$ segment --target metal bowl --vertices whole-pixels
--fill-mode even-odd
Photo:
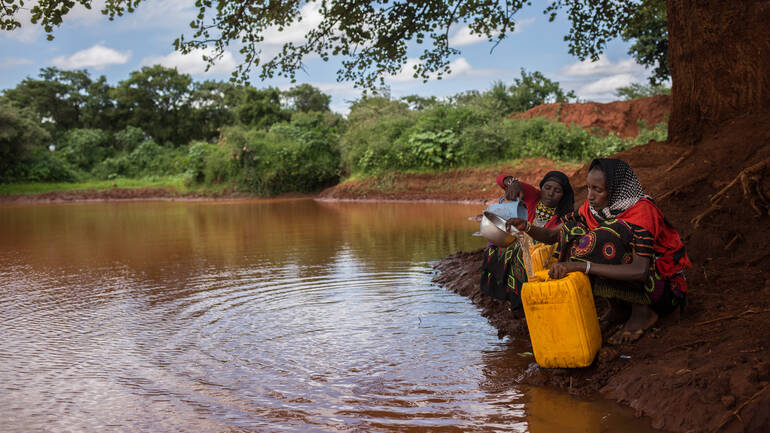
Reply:
[[[480,225],[480,235],[498,247],[507,247],[513,243],[517,238],[513,235],[519,231],[514,227],[510,227],[510,232],[506,230],[505,226],[506,220],[499,216],[489,211],[484,211],[483,214]]]

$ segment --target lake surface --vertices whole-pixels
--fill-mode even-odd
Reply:
[[[558,391],[517,386],[516,379],[533,361],[516,342],[501,339],[469,300],[433,284],[432,263],[456,251],[479,249],[484,243],[471,235],[479,226],[468,218],[480,213],[480,205],[433,203],[364,203],[277,200],[265,201],[121,202],[0,206],[0,431],[293,432],[381,431],[422,432],[648,432],[647,422],[609,402],[578,400]]]

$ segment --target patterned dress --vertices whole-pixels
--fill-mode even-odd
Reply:
[[[590,230],[585,218],[577,211],[563,217],[559,243],[555,253],[560,261],[579,261],[615,265],[632,263],[634,253],[651,261],[647,281],[626,281],[614,280],[591,275],[590,279],[594,295],[609,298],[613,298],[633,303],[649,305],[660,314],[669,313],[681,305],[684,299],[684,293],[669,279],[665,278],[658,272],[656,264],[657,257],[653,248],[654,237],[648,230],[620,219],[608,219],[599,223],[598,227]]]
[[[678,233],[665,218],[652,199],[644,194],[638,179],[630,166],[623,160],[611,158],[599,158],[592,161],[588,171],[599,170],[604,173],[608,197],[606,207],[596,210],[587,200],[578,210],[563,217],[559,243],[556,254],[560,261],[585,261],[612,265],[631,264],[635,255],[648,258],[650,265],[646,281],[622,281],[590,275],[594,295],[618,299],[637,304],[649,305],[660,314],[668,313],[683,305],[687,289],[684,270],[691,265],[684,246]]]
[[[512,310],[521,306],[521,290],[523,283],[527,281],[527,277],[520,246],[517,242],[506,248],[497,247],[491,244],[483,251],[483,257],[480,287],[481,291],[487,295],[502,300],[509,300]],[[549,171],[540,182],[541,189],[547,180],[559,183],[563,190],[563,195],[557,206],[553,208],[546,207],[540,200],[541,191],[537,188],[524,182],[520,182],[523,194],[522,201],[526,204],[528,211],[528,220],[531,224],[539,227],[556,228],[560,223],[560,216],[571,212],[574,208],[574,194],[568,178],[564,173],[557,171]],[[500,174],[496,180],[501,189],[506,190],[505,179],[512,176],[508,174]]]

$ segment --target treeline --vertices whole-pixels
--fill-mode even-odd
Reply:
[[[542,156],[558,160],[582,160],[615,152],[650,139],[665,139],[665,125],[644,131],[634,140],[623,140],[613,135],[599,138],[579,128],[539,119],[521,122],[507,118],[513,112],[524,111],[542,103],[575,100],[575,96],[538,72],[524,72],[509,85],[498,81],[486,92],[464,92],[443,100],[413,96],[395,100],[386,95],[364,97],[352,103],[347,118],[329,111],[330,97],[306,83],[284,91],[274,88],[257,88],[216,81],[196,82],[188,75],[160,66],[151,66],[131,73],[129,78],[111,87],[103,76],[93,80],[86,71],[66,71],[53,68],[42,69],[38,79],[28,78],[0,96],[0,182],[42,182],[180,175],[187,184],[227,184],[262,195],[314,191],[335,183],[346,175],[393,170],[430,170],[488,163],[517,158]]]

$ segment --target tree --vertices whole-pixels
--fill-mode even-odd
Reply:
[[[39,148],[46,144],[50,137],[47,131],[41,127],[34,115],[27,110],[20,109],[8,103],[0,103],[0,182],[12,180],[16,175],[15,170],[21,162],[27,158],[35,148]]]
[[[31,108],[39,117],[53,123],[55,129],[62,130],[84,126],[81,117],[82,111],[90,104],[89,93],[94,84],[86,70],[66,71],[51,67],[42,69],[39,75],[40,79],[26,78],[13,89],[9,89],[4,92],[4,97],[18,106]]]
[[[302,2],[298,1],[270,2],[220,0],[195,2],[200,12],[190,25],[193,31],[191,37],[183,35],[174,41],[174,46],[184,54],[204,48],[213,48],[213,53],[203,58],[213,65],[231,44],[238,44],[245,59],[234,75],[245,82],[252,67],[260,67],[260,78],[284,75],[292,78],[308,55],[316,54],[326,61],[332,56],[342,57],[342,66],[338,71],[338,78],[368,87],[384,84],[384,75],[398,73],[406,61],[410,41],[425,46],[413,71],[414,76],[427,80],[435,76],[439,78],[450,71],[450,58],[461,52],[449,45],[449,28],[457,24],[466,23],[472,32],[494,42],[501,41],[515,30],[515,14],[531,2],[527,0],[509,0],[498,2],[463,2],[428,0],[362,1],[338,2]],[[573,51],[597,56],[609,38],[617,36],[621,27],[633,13],[640,0],[593,0],[587,1],[553,0],[546,10],[553,18],[558,10],[567,8],[574,27],[568,36]],[[300,22],[304,11],[318,11],[322,21],[308,31],[302,43],[287,42],[274,58],[261,59],[261,47],[266,31],[273,28],[284,29]],[[32,21],[41,25],[52,37],[52,31],[77,2],[89,8],[92,0],[40,0],[31,9]],[[112,19],[127,12],[132,12],[143,0],[112,0],[105,3],[102,12]],[[3,0],[7,7],[0,10],[0,21],[6,29],[13,29],[19,22],[13,19],[17,11],[13,6],[22,0]]]
[[[668,62],[668,36],[666,6],[665,0],[650,0],[642,3],[630,17],[621,32],[622,39],[626,41],[634,40],[628,53],[634,57],[638,63],[648,68],[653,68],[653,72],[649,79],[651,86],[660,85],[671,78]]]
[[[659,95],[669,95],[671,92],[671,88],[663,85],[644,85],[637,83],[632,83],[631,85],[624,87],[619,87],[614,94],[623,100],[628,100]]]
[[[512,112],[521,112],[545,103],[560,102],[567,102],[571,99],[576,99],[575,91],[564,92],[559,83],[546,78],[543,74],[538,71],[529,74],[522,68],[520,72],[522,77],[514,79],[514,84],[507,89],[509,96],[507,100],[506,108]],[[496,90],[493,86],[493,92]],[[503,89],[497,89],[498,92]]]
[[[122,129],[128,126],[135,126],[141,128],[161,144],[168,142],[178,145],[186,143],[195,136],[196,127],[192,103],[192,78],[186,74],[180,74],[177,70],[156,65],[143,67],[140,71],[133,71],[127,80],[122,81],[112,90],[111,95],[116,104],[116,122],[115,129]]]
[[[287,100],[289,109],[301,112],[308,112],[315,111],[320,112],[325,111],[329,111],[329,104],[331,100],[330,96],[325,94],[318,89],[308,84],[302,84],[294,87],[282,93],[283,97]]]
[[[434,96],[427,97],[423,97],[415,94],[416,95],[408,95],[400,99],[408,104],[409,104],[410,109],[417,111],[423,111],[439,103],[438,99]]]
[[[259,129],[266,129],[276,123],[290,119],[290,115],[281,108],[280,97],[280,91],[276,88],[269,88],[261,90],[250,87],[246,87],[242,95],[240,103],[235,110],[238,121],[244,125],[253,126]]]
[[[550,80],[538,71],[527,73],[522,67],[519,78],[514,78],[513,84],[509,85],[502,81],[493,82],[492,86],[486,93],[475,90],[459,93],[450,97],[449,101],[459,106],[470,105],[480,108],[492,114],[507,115],[516,112],[522,112],[541,104],[557,102],[566,102],[577,99],[574,91],[565,92],[558,82]]]
[[[373,88],[387,74],[396,74],[406,62],[409,42],[425,46],[413,71],[415,76],[426,80],[449,73],[450,58],[460,52],[449,45],[449,28],[465,23],[472,32],[494,42],[502,40],[514,30],[516,13],[532,3],[527,0],[509,0],[497,2],[463,2],[427,0],[362,1],[338,2],[267,2],[220,0],[215,3],[208,0],[196,2],[200,14],[191,23],[192,37],[179,36],[174,46],[185,54],[201,48],[214,48],[204,59],[214,64],[231,43],[239,45],[245,60],[234,73],[244,81],[253,67],[260,67],[260,77],[271,77],[277,74],[293,77],[307,56],[314,53],[324,60],[337,55],[343,59],[337,78]],[[764,28],[770,20],[770,7],[766,0],[747,0],[742,2],[666,0],[669,43],[669,65],[672,77],[673,105],[669,132],[672,139],[701,131],[704,125],[722,122],[738,114],[764,110],[770,95],[770,48]],[[553,20],[560,11],[565,11],[571,23],[571,29],[565,37],[570,52],[580,58],[597,59],[609,40],[617,37],[638,11],[639,5],[657,0],[552,0],[544,10]],[[303,7],[316,8],[322,20],[306,33],[303,43],[287,42],[274,58],[260,59],[260,44],[269,28],[283,29],[301,21]],[[33,22],[38,23],[50,34],[77,2],[90,8],[91,0],[39,0],[31,9]],[[0,11],[0,28],[9,30],[18,26],[17,14],[22,0],[4,0]],[[127,12],[133,12],[142,0],[109,0],[102,11],[112,19]]]
[[[191,98],[196,129],[193,138],[211,140],[218,138],[221,126],[232,125],[237,121],[234,112],[242,96],[243,89],[231,83],[208,80],[201,83],[194,83]]]

